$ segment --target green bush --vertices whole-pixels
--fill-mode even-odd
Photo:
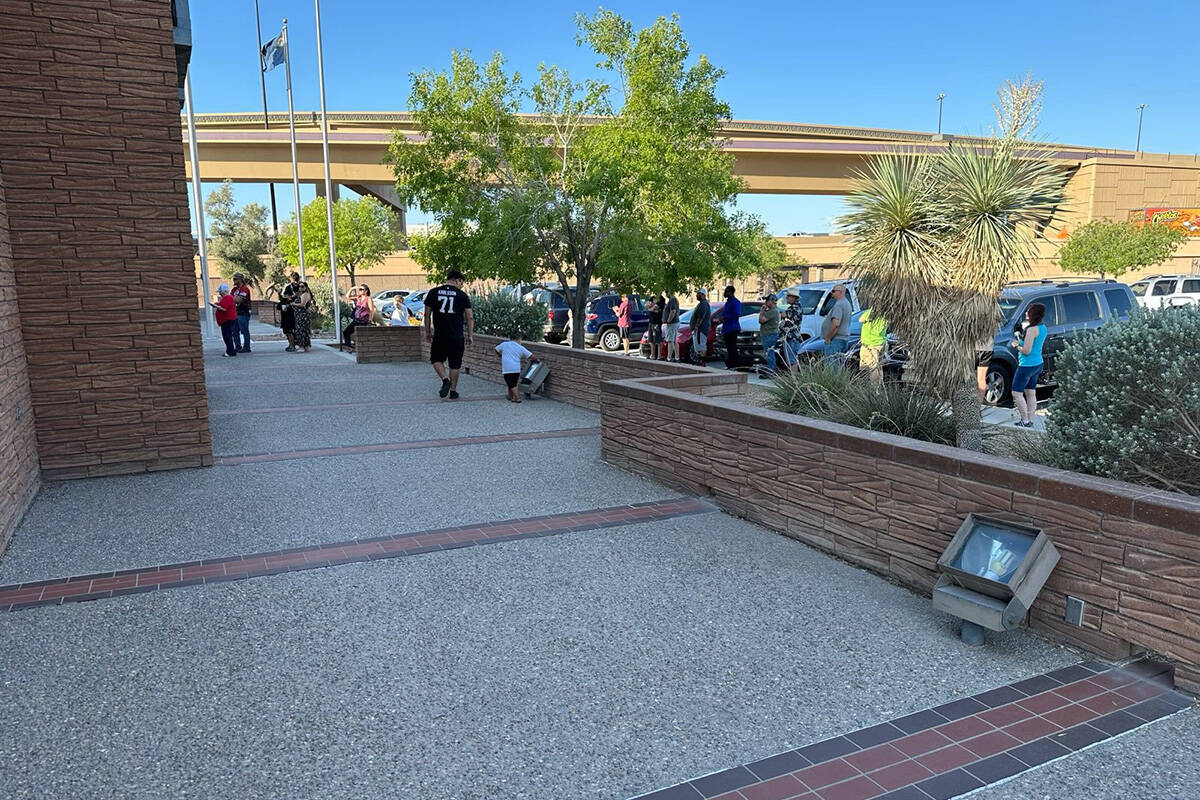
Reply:
[[[775,409],[875,431],[890,433],[930,442],[954,445],[956,440],[954,423],[943,402],[911,386],[893,383],[873,384],[859,373],[848,370],[834,370],[822,363],[798,366],[794,371],[780,375],[769,388],[769,406]]]
[[[1136,312],[1127,323],[1106,326],[1074,341],[1060,357],[1055,371],[1058,383],[1046,433],[1060,465],[1080,472],[1200,495],[1200,324],[1200,306]]]
[[[472,296],[471,301],[475,324],[476,333],[505,337],[517,335],[526,340],[537,341],[543,338],[544,326],[547,320],[548,308],[544,303],[526,303],[519,298],[501,294],[496,294],[489,296]]]
[[[332,302],[332,287],[327,275],[324,279],[318,279],[307,281],[315,304],[312,314],[311,329],[316,330],[332,331],[333,325]],[[339,304],[341,312],[341,325],[343,329],[353,318],[353,308],[342,299],[343,293],[339,287]]]

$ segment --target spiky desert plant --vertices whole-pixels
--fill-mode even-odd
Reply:
[[[847,201],[852,210],[840,220],[852,246],[851,267],[872,307],[888,319],[890,328],[911,345],[909,367],[928,389],[951,403],[960,447],[982,450],[982,420],[974,386],[973,367],[977,343],[993,336],[999,321],[998,296],[1004,285],[1025,272],[1035,251],[1039,228],[1062,202],[1067,175],[1043,150],[1022,139],[1035,129],[1041,86],[1029,78],[1002,86],[997,107],[998,135],[983,145],[952,145],[935,154],[890,154],[878,157],[858,175]]]

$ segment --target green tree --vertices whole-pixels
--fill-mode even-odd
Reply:
[[[220,187],[212,192],[205,201],[205,212],[209,220],[209,246],[213,255],[221,260],[230,271],[244,273],[252,284],[258,286],[266,274],[267,266],[262,257],[272,251],[273,239],[267,220],[267,209],[260,204],[251,203],[239,208],[235,207],[231,181],[225,180]]]
[[[1062,201],[1066,172],[1028,141],[1036,126],[1042,85],[1028,78],[1001,87],[995,136],[986,146],[952,145],[937,154],[884,156],[874,159],[857,178],[848,202],[852,210],[841,220],[851,242],[851,267],[872,305],[888,319],[890,328],[911,346],[908,367],[931,392],[950,402],[960,447],[982,450],[982,418],[974,383],[973,366],[977,342],[994,337],[999,321],[998,297],[1002,287],[1027,269],[1042,225]]]
[[[431,236],[413,237],[414,257],[434,278],[454,266],[473,278],[529,283],[550,272],[562,284],[574,320],[582,318],[592,280],[631,289],[680,290],[691,284],[709,285],[716,275],[749,275],[759,270],[760,250],[754,246],[762,225],[731,207],[744,184],[733,175],[733,160],[717,136],[730,110],[714,93],[722,73],[702,55],[694,60],[676,17],[662,18],[639,32],[617,14],[602,10],[592,17],[577,16],[577,44],[591,46],[615,87],[601,80],[575,81],[560,67],[540,65],[537,80],[527,88],[518,74],[508,74],[499,53],[481,67],[466,53],[454,52],[449,70],[417,74],[409,102],[423,139],[417,143],[397,134],[389,152],[401,198],[433,215],[440,227]],[[572,325],[572,346],[583,347],[583,325]],[[536,113],[518,115],[523,103]]]
[[[1133,221],[1113,221],[1097,220],[1079,227],[1062,246],[1058,254],[1060,266],[1065,272],[1078,274],[1093,273],[1103,276],[1119,277],[1129,270],[1157,265],[1171,257],[1188,236],[1182,231],[1163,224],[1139,224]]]
[[[334,228],[337,268],[348,273],[352,285],[356,283],[356,272],[382,263],[386,256],[398,248],[393,231],[394,212],[370,196],[356,199],[344,198],[334,203]],[[329,275],[329,263],[327,210],[325,197],[318,197],[301,209],[301,215],[306,267],[315,275]],[[291,267],[299,267],[299,253],[294,216],[293,220],[285,224],[280,231],[278,246],[279,252]]]

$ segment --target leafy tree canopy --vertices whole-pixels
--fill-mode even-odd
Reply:
[[[260,204],[251,203],[239,208],[235,207],[231,182],[226,180],[219,188],[210,193],[204,204],[206,215],[209,221],[209,246],[213,255],[222,261],[228,273],[240,272],[247,276],[249,282],[258,285],[266,274],[267,266],[262,257],[272,250],[273,239],[267,220],[267,209]]]
[[[1183,231],[1160,224],[1139,224],[1133,221],[1113,221],[1097,220],[1079,227],[1062,246],[1058,255],[1061,268],[1068,273],[1094,273],[1104,276],[1118,277],[1130,270],[1160,264],[1172,255],[1187,237]]]
[[[356,272],[380,264],[397,246],[393,228],[394,212],[370,196],[356,199],[344,198],[334,203],[334,229],[337,266],[339,270],[347,272],[353,284],[356,280]],[[329,255],[326,198],[318,197],[301,209],[304,251],[307,270],[316,275],[329,275]],[[299,267],[299,251],[294,218],[280,230],[278,250],[292,267]]]
[[[701,55],[693,60],[677,18],[661,18],[640,32],[614,12],[602,10],[591,17],[577,16],[577,43],[594,49],[606,80],[575,81],[561,67],[540,65],[536,81],[526,86],[519,74],[506,72],[501,54],[480,66],[465,52],[453,52],[449,70],[416,74],[410,104],[423,138],[414,142],[397,133],[388,155],[402,199],[431,213],[440,226],[432,235],[412,238],[416,259],[434,277],[455,266],[470,277],[527,283],[551,272],[565,288],[597,282],[634,289],[679,290],[691,283],[709,284],[717,275],[750,275],[760,270],[762,224],[731,207],[743,184],[733,173],[733,159],[716,136],[731,113],[714,91],[723,73]],[[588,296],[567,297],[577,319]],[[582,346],[583,326],[573,326],[574,346]],[[533,109],[533,115],[518,115],[522,107]]]

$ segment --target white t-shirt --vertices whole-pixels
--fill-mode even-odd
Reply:
[[[519,373],[521,369],[521,359],[531,357],[532,353],[522,345],[515,341],[509,340],[496,346],[495,351],[501,355],[502,373]]]
[[[397,303],[390,317],[390,326],[409,326],[409,316],[407,308],[401,304]]]

